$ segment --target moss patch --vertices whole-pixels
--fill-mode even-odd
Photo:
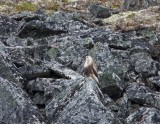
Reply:
[[[19,11],[35,11],[37,8],[38,7],[34,4],[30,2],[29,2],[24,1],[16,5],[14,5],[16,10]]]

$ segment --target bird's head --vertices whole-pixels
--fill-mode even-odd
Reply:
[[[86,61],[88,64],[92,63],[93,60],[91,56],[86,56]]]

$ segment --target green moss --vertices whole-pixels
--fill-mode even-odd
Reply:
[[[58,55],[59,54],[59,50],[56,48],[51,48],[48,52],[48,54],[51,59],[55,59]]]
[[[100,46],[96,44],[95,43],[94,48],[91,49],[88,54],[94,58],[96,58],[97,53],[101,50],[101,46]]]
[[[33,3],[24,1],[25,2],[18,3],[20,4],[15,5],[15,9],[18,11],[35,11],[37,8],[38,7],[34,4]]]
[[[135,17],[136,14],[134,13],[132,13],[128,15],[127,18],[130,19],[134,17]]]
[[[112,78],[112,74],[107,73],[103,73],[105,74],[101,75],[99,79],[100,79],[100,82],[105,83],[106,86],[106,82],[109,86],[110,85],[112,84],[113,85],[117,82]]]

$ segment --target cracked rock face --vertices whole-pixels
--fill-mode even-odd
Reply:
[[[160,74],[160,58],[157,45],[159,45],[159,32],[154,32],[157,38],[156,49],[150,44],[152,37],[145,33],[145,29],[127,32],[115,32],[105,27],[95,26],[94,20],[91,16],[78,13],[74,13],[56,12],[52,15],[46,15],[42,12],[26,12],[24,13],[14,14],[6,16],[0,16],[0,26],[2,30],[0,32],[0,87],[0,123],[11,124],[54,124],[87,124],[91,123],[100,124],[127,124],[131,123],[140,124],[152,124],[160,122]],[[82,73],[84,61],[86,55],[90,55],[94,60],[98,68],[99,79],[100,83],[98,86],[93,79],[87,77]]]
[[[149,123],[154,124],[159,123],[160,119],[160,111],[158,109],[152,108],[145,108],[143,107],[141,108],[137,111],[131,114],[127,119],[127,123],[142,124],[146,124],[144,123],[149,124],[151,124]]]

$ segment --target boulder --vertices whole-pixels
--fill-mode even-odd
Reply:
[[[19,123],[21,123],[40,124],[44,121],[42,115],[40,115],[37,108],[33,103],[28,96],[23,90],[16,82],[8,81],[8,80],[1,77],[0,78],[0,114],[0,123],[21,124]]]
[[[130,84],[126,90],[126,93],[129,100],[140,105],[144,105],[154,107],[160,109],[160,93],[158,92],[153,92],[150,88],[143,85],[138,84],[135,82],[134,82]]]
[[[88,7],[89,12],[97,18],[106,18],[110,17],[113,13],[117,13],[119,12],[110,8],[99,5],[94,4],[90,4]]]
[[[139,110],[134,112],[128,116],[126,120],[127,122],[127,124],[131,123],[136,124],[155,124],[160,122],[160,111],[158,109],[154,108],[141,107]]]

